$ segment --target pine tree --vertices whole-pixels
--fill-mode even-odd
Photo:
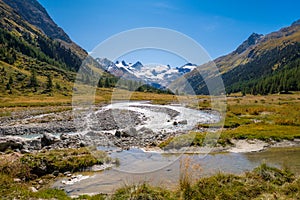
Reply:
[[[7,82],[6,87],[7,90],[11,90],[11,87],[13,83],[13,79],[11,75],[9,78],[8,84]]]
[[[55,87],[57,90],[61,90],[61,87],[59,83],[57,83],[56,82]]]
[[[46,90],[50,92],[52,91],[53,87],[53,83],[52,78],[50,74],[48,74],[47,77],[47,81]]]
[[[39,86],[37,78],[36,72],[34,69],[31,74],[30,81],[30,82],[29,86],[34,88],[34,92],[38,91],[37,90],[38,85]]]
[[[106,78],[105,81],[104,86],[105,88],[109,88],[110,86],[110,82],[109,78]]]
[[[102,80],[103,81],[101,77],[98,82],[98,87],[100,88],[104,87],[103,86]]]

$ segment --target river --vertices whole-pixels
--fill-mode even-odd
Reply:
[[[116,189],[127,185],[136,184],[147,182],[153,185],[165,187],[170,189],[175,188],[178,186],[180,171],[180,159],[190,161],[189,165],[195,168],[192,172],[195,179],[215,174],[219,172],[238,174],[241,174],[254,168],[263,163],[276,167],[288,167],[295,173],[299,175],[300,173],[300,147],[294,147],[292,148],[271,148],[265,151],[260,152],[242,153],[213,153],[205,155],[197,154],[184,154],[180,156],[172,154],[163,154],[152,152],[144,152],[138,149],[130,149],[130,150],[112,154],[111,157],[117,157],[120,159],[121,165],[112,169],[92,174],[89,178],[76,183],[72,185],[65,185],[61,183],[61,180],[55,183],[54,187],[63,188],[70,196],[76,196],[82,194],[113,193]]]

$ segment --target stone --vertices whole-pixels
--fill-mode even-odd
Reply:
[[[41,138],[37,138],[35,139],[34,139],[26,141],[26,146],[27,144],[28,148],[35,150],[40,150],[42,147],[41,142]]]
[[[119,138],[120,138],[122,134],[121,135],[121,131],[117,130],[116,129],[115,136]]]
[[[23,154],[27,154],[31,152],[29,150],[25,148],[26,149],[22,149],[21,152]]]
[[[59,170],[58,172],[57,170],[53,172],[52,175],[57,176],[59,176]]]
[[[65,175],[72,173],[70,171],[66,171],[65,173],[64,171],[64,175]]]
[[[14,178],[13,181],[16,183],[20,183],[21,181],[22,180],[18,178]]]
[[[29,189],[33,192],[35,193],[39,191],[34,187],[30,187]]]
[[[128,136],[126,137],[133,137],[137,136],[137,130],[133,127],[128,128],[124,129],[122,133],[123,133],[122,136],[124,137]]]
[[[188,123],[187,120],[181,120],[183,121],[179,121],[178,124],[185,125]]]
[[[23,149],[24,141],[23,139],[15,137],[8,137],[10,136],[6,137],[0,138],[0,152],[4,152],[8,149],[14,150],[18,149],[20,149],[18,150]]]
[[[54,136],[51,134],[47,133],[43,133],[43,135],[41,139],[41,146],[44,147],[49,146],[53,144],[54,144],[60,140],[58,139]]]
[[[60,135],[60,139],[62,140],[66,140],[70,138],[69,137],[66,133],[64,133]]]
[[[86,147],[88,145],[84,142],[82,141],[78,143],[80,144],[76,146],[82,147]]]

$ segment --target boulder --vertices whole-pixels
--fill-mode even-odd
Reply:
[[[18,178],[14,178],[13,181],[16,183],[20,183],[21,181],[22,180]]]
[[[69,139],[69,135],[65,133],[64,133],[60,135],[60,139],[62,140],[66,140]]]
[[[185,125],[188,123],[187,120],[181,120],[183,121],[179,121],[178,124]]]
[[[16,137],[8,137],[10,136],[6,137],[0,138],[0,152],[4,152],[8,149],[15,150],[19,149],[20,150],[24,148],[23,145],[24,147],[24,139]]]
[[[53,172],[52,175],[57,176],[59,176],[59,170],[58,172],[57,170]]]
[[[34,193],[38,192],[38,190],[34,187],[29,187],[30,190]]]
[[[141,127],[143,128],[139,129],[138,133],[139,131],[140,135],[146,135],[144,136],[148,135],[152,135],[156,134],[153,132],[154,131],[150,129],[145,127]]]
[[[129,128],[127,128],[122,131],[122,137],[133,137],[137,136],[137,130],[135,128],[131,127]]]
[[[35,138],[37,139],[33,139],[26,141],[26,147],[27,149],[36,150],[40,150],[42,147],[41,142],[41,138]]]
[[[51,134],[47,133],[43,133],[43,135],[41,139],[41,146],[44,147],[49,146],[53,144],[54,144],[60,140]]]
[[[122,134],[121,131],[117,130],[116,129],[115,136],[119,138],[120,138]]]

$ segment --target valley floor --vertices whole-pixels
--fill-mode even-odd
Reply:
[[[218,129],[221,123],[198,123],[192,130],[180,134],[166,135],[154,143],[152,141],[143,147],[152,150],[178,151],[183,150],[201,151],[211,128],[220,134],[215,147],[215,151],[241,152],[254,151],[260,151],[272,146],[299,146],[300,140],[300,93],[292,94],[260,96],[231,96],[227,98],[227,111],[223,130]],[[118,190],[110,199],[136,199],[140,198],[149,199],[155,196],[159,199],[192,199],[196,197],[202,199],[229,198],[237,194],[243,199],[274,199],[299,198],[299,179],[287,171],[270,168],[266,166],[261,167],[247,174],[240,176],[219,174],[211,177],[198,180],[195,184],[180,182],[180,189],[174,193],[161,188],[154,188],[148,185],[130,186]],[[74,125],[68,123],[72,118],[72,109],[70,97],[60,96],[40,97],[36,96],[26,97],[12,97],[4,97],[0,104],[0,126],[1,140],[8,135],[25,135],[29,133],[37,134],[42,131],[51,133],[55,131],[65,133],[74,131]],[[33,194],[28,187],[44,178],[34,175],[35,170],[29,166],[25,167],[26,170],[13,175],[8,171],[10,167],[1,162],[1,185],[6,186],[0,188],[2,196],[7,195],[8,199],[15,197],[22,199],[26,199],[30,196],[34,198],[47,198],[70,199],[62,191],[47,189],[47,184],[37,193]],[[178,102],[175,95],[150,94],[138,93],[133,95],[133,100],[150,100],[155,104],[165,105]],[[79,148],[88,144],[78,142],[83,138],[66,138],[60,134],[60,140],[64,141],[56,146],[52,144],[44,146],[44,149],[59,148],[68,148],[68,142],[73,142],[73,147]],[[7,152],[1,155],[1,160],[7,156],[13,156],[15,160],[21,159],[25,156],[38,153],[41,149],[29,149],[21,153],[12,153],[11,148],[17,150],[16,146],[12,146],[2,149]],[[111,90],[102,89],[96,99],[98,105],[107,105],[111,96]],[[199,97],[199,104],[188,105],[188,107],[203,110],[208,110],[210,106],[210,97]],[[63,165],[58,165],[60,173],[67,172]],[[106,197],[101,195],[93,199],[101,199]],[[71,162],[68,166],[79,165]],[[23,177],[33,173],[33,177]],[[49,180],[56,178],[51,175]],[[50,139],[56,140],[50,134]],[[99,162],[94,160],[90,164]],[[17,165],[24,165],[23,161]],[[128,134],[125,138],[132,137]],[[21,193],[15,193],[16,189]],[[33,123],[36,128],[32,128]],[[187,140],[189,145],[187,150]],[[260,188],[255,187],[260,184]],[[17,129],[14,127],[22,127]],[[3,142],[0,146],[3,147]]]

